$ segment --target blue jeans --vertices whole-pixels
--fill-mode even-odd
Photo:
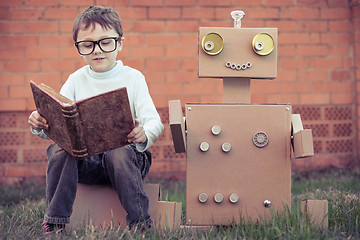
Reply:
[[[127,224],[131,227],[137,224],[142,224],[151,225],[151,220],[148,212],[149,202],[148,198],[143,190],[143,179],[148,172],[151,164],[151,155],[150,151],[138,152],[134,144],[127,145],[83,160],[77,160],[55,143],[50,145],[47,151],[48,163],[46,178],[47,187],[46,194],[47,204],[44,221],[55,224],[62,224],[69,223],[72,212],[73,204],[75,200],[77,188],[77,183],[94,184],[111,184],[117,192],[120,201],[127,214]]]

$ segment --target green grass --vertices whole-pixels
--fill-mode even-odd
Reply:
[[[251,223],[226,226],[218,226],[202,231],[183,229],[176,232],[160,231],[153,229],[143,234],[138,231],[124,232],[120,229],[112,226],[106,229],[97,229],[91,224],[76,230],[69,230],[62,234],[54,235],[49,239],[154,239],[235,239],[360,239],[360,168],[348,170],[334,170],[326,172],[314,172],[298,174],[293,174],[292,191],[292,207],[281,213],[274,213],[267,219],[261,219],[258,224]],[[13,187],[7,186],[0,187],[0,239],[46,239],[42,234],[41,224],[45,208],[45,184],[27,184],[22,186]],[[329,203],[329,228],[325,230],[312,226],[305,218],[300,209],[300,201],[305,198],[318,199],[326,199]],[[185,213],[185,181],[174,182],[161,181],[162,191],[162,200],[183,202],[183,209]]]

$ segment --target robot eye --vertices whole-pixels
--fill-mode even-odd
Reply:
[[[203,38],[201,43],[203,51],[207,54],[210,55],[216,55],[220,53],[223,49],[224,45],[223,38],[217,33],[207,33]]]
[[[274,49],[274,41],[272,37],[269,34],[265,33],[258,33],[253,39],[252,43],[252,47],[255,53],[259,54],[257,55],[265,56],[270,54]]]

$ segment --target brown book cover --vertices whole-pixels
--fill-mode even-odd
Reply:
[[[134,127],[134,123],[132,117],[126,88],[121,88],[88,98],[73,102],[44,84],[37,85],[32,80],[30,83],[37,111],[48,121],[49,129],[44,131],[50,138],[77,159],[81,159],[108,151],[128,144],[127,137]]]

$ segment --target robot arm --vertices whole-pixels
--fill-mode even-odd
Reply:
[[[169,101],[169,117],[170,127],[172,135],[174,147],[176,153],[181,153],[186,151],[186,146],[185,125],[185,117],[183,117],[183,114],[181,106],[180,100],[173,100]]]
[[[300,114],[292,114],[292,144],[295,158],[302,158],[312,156],[314,155],[312,131],[311,129],[303,129],[302,120],[301,122]]]

